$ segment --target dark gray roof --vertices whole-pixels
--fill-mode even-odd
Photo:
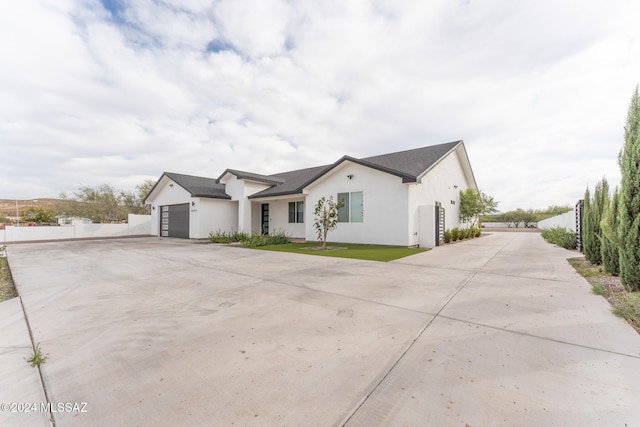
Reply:
[[[274,176],[270,176],[232,169],[228,169],[222,173],[218,179],[218,182],[226,173],[230,173],[234,175],[239,179],[246,179],[275,185],[284,183],[284,180]]]
[[[349,161],[401,177],[404,182],[416,182],[418,177],[440,160],[444,156],[463,141],[456,141],[448,143],[376,156],[361,159],[357,159],[349,156],[344,156],[333,164],[272,175],[270,177],[284,178],[285,182],[252,195],[248,198],[259,198],[302,193],[302,189],[345,161]]]
[[[272,177],[283,180],[283,183],[261,191],[248,197],[250,198],[255,198],[293,194],[301,193],[304,186],[313,181],[332,165],[325,165],[316,167],[297,170],[271,175]]]
[[[218,198],[221,199],[232,199],[225,191],[225,185],[218,183],[216,179],[193,176],[175,173],[165,172],[163,175],[168,177],[186,190],[191,193],[192,197]]]
[[[165,172],[163,176],[165,175],[190,192],[193,197],[203,197],[227,199],[231,198],[225,191],[225,185],[218,181],[227,173],[232,173],[239,179],[247,179],[274,185],[248,197],[251,198],[261,198],[302,193],[303,188],[315,181],[345,161],[349,161],[394,175],[402,178],[403,182],[416,182],[419,176],[429,169],[463,141],[455,141],[453,142],[358,159],[346,155],[332,164],[269,175],[264,175],[232,169],[227,169],[218,179],[208,178]]]
[[[394,171],[416,178],[426,171],[460,143],[463,141],[457,141],[448,143],[425,147],[393,153],[364,158],[360,160]]]

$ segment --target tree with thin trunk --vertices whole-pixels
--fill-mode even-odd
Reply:
[[[640,93],[637,85],[628,110],[628,115],[625,127],[625,144],[619,158],[622,176],[620,200],[620,222],[618,234],[623,243],[620,249],[620,273],[621,283],[630,291],[640,291]]]
[[[467,223],[469,228],[477,226],[477,220],[479,216],[489,214],[497,211],[497,207],[499,202],[495,201],[493,196],[489,196],[482,192],[474,189],[469,188],[465,190],[460,190],[459,217],[460,222]]]
[[[314,211],[315,216],[314,227],[317,233],[318,239],[322,241],[322,249],[326,250],[327,237],[328,232],[336,228],[338,224],[338,210],[342,207],[342,203],[336,203],[331,195],[328,199],[324,197],[320,198],[315,206]]]

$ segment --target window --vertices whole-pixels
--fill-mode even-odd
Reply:
[[[343,193],[338,193],[337,199],[339,204],[342,204],[338,211],[338,222],[363,222],[363,191],[359,192]]]
[[[304,201],[298,202],[289,202],[289,223],[304,223]]]
[[[349,193],[338,193],[337,199],[338,205],[342,205],[338,211],[338,222],[349,222]]]

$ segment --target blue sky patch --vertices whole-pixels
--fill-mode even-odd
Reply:
[[[124,16],[124,12],[126,9],[125,5],[123,4],[121,0],[100,0],[100,2],[105,9],[110,13],[114,21],[119,24],[125,24],[126,20]]]
[[[209,52],[216,53],[224,51],[230,51],[235,52],[234,46],[224,40],[218,39],[214,39],[207,44],[206,51]]]

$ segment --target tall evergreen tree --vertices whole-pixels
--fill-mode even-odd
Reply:
[[[604,269],[610,274],[618,276],[620,272],[619,256],[619,252],[622,242],[617,233],[619,225],[619,192],[617,186],[612,197],[606,204],[601,223],[602,239],[601,251]]]
[[[585,255],[586,260],[592,262],[593,247],[592,238],[592,230],[593,228],[591,222],[591,197],[590,192],[587,186],[584,197],[584,202],[582,224],[582,229],[583,251]]]
[[[604,177],[595,187],[593,197],[590,201],[590,208],[586,213],[587,217],[588,231],[588,244],[585,248],[585,256],[592,264],[601,265],[602,261],[601,247],[602,245],[602,231],[600,226],[605,206],[608,201],[609,195],[609,189],[607,181]]]
[[[620,200],[620,217],[619,236],[623,243],[620,252],[620,275],[622,284],[628,289],[634,291],[640,290],[640,97],[638,85],[631,99],[625,130],[625,144],[620,156],[620,164],[622,176],[622,182]]]

